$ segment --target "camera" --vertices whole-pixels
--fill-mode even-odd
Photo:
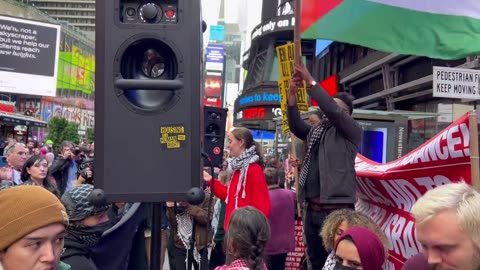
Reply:
[[[81,152],[82,151],[78,148],[79,147],[75,145],[73,148],[74,148],[72,151],[72,153],[73,155],[78,156]]]
[[[93,184],[94,166],[94,160],[92,159],[88,159],[90,160],[85,160],[80,163],[79,168],[80,175],[85,179],[87,184]],[[90,177],[87,176],[87,169],[90,169],[92,172],[92,176]]]

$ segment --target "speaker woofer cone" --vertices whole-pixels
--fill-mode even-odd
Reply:
[[[147,38],[138,40],[129,45],[121,56],[120,65],[120,73],[124,79],[145,80],[175,80],[178,74],[178,64],[176,55],[170,46],[161,41],[156,39]],[[136,111],[139,110],[146,112],[153,112],[164,111],[173,106],[176,101],[176,91],[169,89],[143,89],[137,88],[127,89],[123,90],[123,96],[126,100],[127,105],[133,107]]]

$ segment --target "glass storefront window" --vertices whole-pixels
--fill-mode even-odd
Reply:
[[[460,101],[452,100],[436,100],[428,102],[420,103],[411,106],[409,110],[419,112],[436,113],[440,116],[430,118],[414,120],[409,120],[408,151],[413,150],[446,128],[466,112],[473,109],[473,106],[461,103]]]

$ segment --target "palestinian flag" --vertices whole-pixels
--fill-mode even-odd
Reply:
[[[423,56],[444,59],[459,59],[467,56],[480,55],[480,0],[341,0],[303,0],[300,27],[303,39],[326,39],[359,45],[382,51]]]

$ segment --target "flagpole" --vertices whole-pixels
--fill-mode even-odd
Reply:
[[[294,37],[295,55],[294,53],[295,64],[302,64],[301,45],[301,35],[300,30],[301,20],[302,0],[295,0],[294,14],[295,18]],[[298,172],[299,167],[294,167],[294,177],[295,183],[294,181],[295,189],[297,194],[299,193]],[[296,151],[295,147],[296,137],[291,133],[292,148],[294,156],[294,159],[296,159]],[[303,217],[302,209],[299,201],[297,199],[297,212],[300,217]]]
[[[470,147],[471,169],[471,178],[472,186],[478,190],[480,187],[480,169],[479,150],[478,133],[477,114],[475,110],[469,113],[469,123],[470,143]]]
[[[300,30],[301,20],[302,0],[295,0],[295,6],[294,10],[295,18],[294,37],[295,51],[295,63],[300,64],[302,63],[301,52],[301,34]]]

